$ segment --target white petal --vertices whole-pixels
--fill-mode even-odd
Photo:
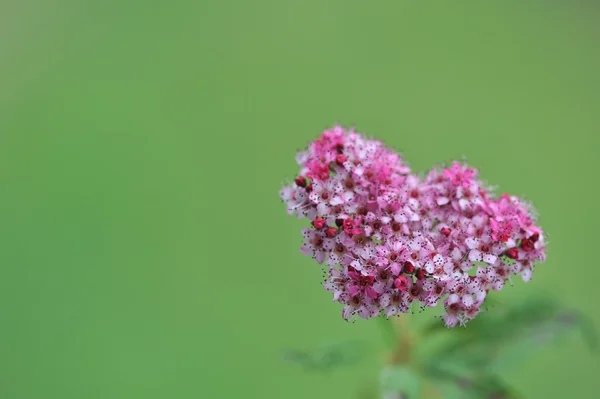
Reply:
[[[465,274],[464,274],[459,271],[454,271],[452,275],[452,278],[456,280],[459,280],[465,277]]]
[[[385,291],[385,284],[381,282],[377,282],[373,284],[373,289],[379,293],[381,293]]]
[[[364,220],[369,223],[373,223],[376,219],[377,221],[377,216],[372,212],[368,212]]]
[[[489,254],[484,254],[483,257],[483,261],[489,264],[494,264],[496,261],[497,260],[497,256]]]
[[[412,209],[418,209],[419,207],[419,202],[418,200],[414,198],[410,198],[408,201],[408,206]]]
[[[420,218],[419,214],[415,213],[416,212],[411,212],[410,215],[410,221],[414,221],[412,222],[419,221],[420,219]]]
[[[296,162],[299,164],[297,165],[302,165],[307,161],[310,156],[307,150],[302,152],[298,152],[296,155]]]
[[[524,282],[528,282],[531,280],[532,276],[532,270],[528,268],[525,268],[522,272],[522,278]]]
[[[454,271],[455,266],[453,262],[452,261],[448,259],[444,264],[444,265],[443,269],[445,273],[450,274]]]
[[[485,290],[481,290],[476,293],[477,302],[481,304],[482,303],[483,303],[486,297],[487,293]]]
[[[481,277],[486,277],[488,273],[488,268],[486,268],[479,266],[477,269],[476,273],[476,277],[483,278]]]
[[[458,303],[460,299],[458,295],[456,294],[451,294],[446,300],[448,305],[455,304],[453,303]]]
[[[433,297],[429,297],[427,301],[427,306],[432,307],[433,307],[437,306],[439,299],[438,297],[432,296]]]
[[[399,241],[392,243],[392,249],[396,252],[397,252],[401,251],[403,247],[403,243]]]
[[[398,213],[394,215],[394,220],[397,222],[402,223],[406,223],[408,220],[405,215],[404,213]]]
[[[349,202],[354,198],[354,194],[352,192],[348,191],[346,191],[343,195],[345,202]]]
[[[330,253],[328,258],[327,265],[330,266],[334,266],[338,264],[340,260],[338,255],[334,253]]]
[[[492,288],[497,291],[501,290],[503,288],[505,281],[502,279],[496,279],[492,284]]]
[[[313,254],[313,250],[311,245],[306,243],[304,243],[301,248],[300,250],[301,252],[302,253],[307,256],[312,256]]]
[[[382,307],[386,307],[390,305],[391,301],[391,294],[387,293],[385,294],[384,294],[379,298],[379,302]]]
[[[438,205],[441,206],[446,204],[449,203],[449,199],[446,197],[438,197],[436,202],[437,202]]]
[[[339,300],[343,292],[342,290],[337,290],[335,291],[334,292],[333,301],[336,302]]]
[[[487,223],[486,217],[482,216],[483,215],[475,215],[472,220],[476,227],[480,228],[485,226],[484,225]]]
[[[371,310],[367,307],[364,305],[359,309],[358,314],[361,318],[367,319],[371,317]]]
[[[363,270],[363,266],[361,262],[358,260],[353,260],[355,261],[351,262],[351,266],[355,268],[357,271],[361,271]]]
[[[480,251],[475,249],[474,249],[470,251],[468,259],[473,262],[477,262],[482,261],[482,255]]]
[[[505,253],[505,247],[503,244],[499,243],[492,246],[492,251],[490,252],[497,256],[501,255],[504,251]]]
[[[474,249],[479,247],[479,239],[471,237],[470,237],[465,240],[465,242],[469,249]]]
[[[461,270],[466,271],[467,271],[473,268],[473,264],[469,261],[465,260],[461,262],[460,265]]]
[[[336,196],[331,199],[330,204],[334,206],[340,205],[344,203],[344,199],[343,198],[339,196]]]
[[[422,220],[422,225],[423,229],[428,231],[432,229],[433,225],[433,223],[431,219],[427,218]]]
[[[461,259],[462,255],[459,249],[455,247],[451,253],[452,260],[456,261],[460,259]]]
[[[330,208],[326,203],[322,202],[317,205],[317,210],[318,214],[323,215],[325,215],[329,213],[330,212]]]
[[[393,274],[398,274],[401,272],[402,268],[402,266],[398,263],[393,263],[390,265],[390,269]]]
[[[473,305],[474,301],[473,297],[470,295],[466,295],[462,297],[462,303],[467,307],[469,307]]]
[[[315,256],[315,260],[316,258],[317,263],[322,264],[325,258],[326,254],[324,251],[318,250],[320,251],[316,251]]]
[[[429,273],[431,274],[434,273],[435,269],[435,266],[432,261],[428,261],[425,265],[425,270]]]
[[[313,191],[309,194],[309,198],[312,202],[317,204],[321,202],[321,198],[320,194],[316,192],[317,191],[313,189]]]
[[[447,314],[443,316],[443,319],[447,327],[452,328],[450,327],[455,327],[458,322],[459,321],[457,316]]]
[[[282,200],[287,202],[288,201],[293,198],[293,190],[290,186],[283,188],[280,192],[280,197]]]
[[[348,305],[343,308],[342,315],[345,320],[348,320],[352,315],[355,311],[356,310],[352,307]]]
[[[386,314],[388,317],[392,317],[397,315],[398,313],[398,307],[396,306],[390,306],[386,308]]]

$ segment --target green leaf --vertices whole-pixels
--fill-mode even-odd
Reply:
[[[486,376],[488,377],[474,379],[473,383],[467,390],[476,394],[478,398],[503,399],[517,399],[522,398],[522,395],[504,381],[494,376]]]
[[[593,322],[591,318],[581,313],[577,313],[575,317],[579,325],[582,337],[590,349],[594,352],[598,349],[598,335]]]
[[[417,399],[420,397],[421,385],[421,380],[419,374],[407,367],[397,366],[383,368],[381,375],[381,391],[387,395],[396,393],[397,394],[401,394],[408,399]]]
[[[558,313],[552,319],[546,320],[538,325],[527,329],[523,335],[513,343],[506,344],[498,353],[490,364],[490,369],[498,374],[509,370],[531,355],[531,352],[553,342],[570,331],[575,328],[579,328],[588,346],[591,350],[595,350],[597,346],[597,336],[591,321],[588,317],[576,312],[575,311]]]
[[[322,344],[317,351],[316,355],[326,359],[336,359],[337,363],[332,366],[353,365],[361,361],[364,357],[366,353],[366,343],[359,341],[351,341],[337,342],[327,342]]]
[[[376,384],[375,386],[367,385],[369,386],[362,386],[358,391],[356,394],[356,399],[378,399],[379,397]]]
[[[438,386],[444,394],[444,399],[479,399],[483,398],[498,399],[519,399],[523,397],[512,387],[504,381],[496,376],[487,374],[471,376],[470,378],[457,376],[452,373],[446,372],[443,379],[438,379]]]
[[[527,357],[534,351],[576,328],[580,329],[583,336],[591,349],[596,349],[598,341],[594,326],[590,319],[575,311],[565,311],[554,301],[536,297],[504,308],[496,307],[493,311],[485,312],[469,323],[465,329],[452,329],[447,333],[448,339],[442,347],[428,354],[423,366],[430,371],[432,368],[443,371],[452,371],[460,376],[467,376],[487,370],[500,373]]]
[[[443,399],[478,399],[475,394],[472,394],[461,389],[457,386],[452,384],[448,384],[441,388],[443,395]]]
[[[301,366],[306,369],[310,369],[315,367],[315,365],[312,356],[307,352],[295,350],[286,350],[283,354],[284,360],[294,363]]]
[[[293,350],[284,351],[283,355],[284,359],[300,366],[309,371],[331,371],[340,367],[355,365],[363,358],[366,353],[366,345],[358,341],[349,341],[347,342],[328,342],[323,344],[313,351]]]

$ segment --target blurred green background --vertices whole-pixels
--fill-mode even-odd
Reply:
[[[416,171],[463,155],[501,190],[523,196],[535,202],[551,241],[548,262],[536,269],[533,282],[506,288],[499,296],[520,299],[534,292],[553,295],[591,315],[600,327],[597,251],[600,216],[597,211],[600,110],[600,6],[594,1],[459,1],[449,2],[324,0],[189,1],[3,1],[0,5],[0,236],[0,398],[278,398],[351,398],[378,376],[383,344],[376,322],[344,323],[339,308],[321,286],[321,268],[299,253],[301,222],[287,217],[277,195],[282,183],[295,174],[294,152],[335,122],[352,125],[402,151]],[[576,335],[524,363],[505,377],[530,398],[598,397],[600,365]],[[309,348],[331,339],[370,341],[370,352],[362,365],[325,375],[308,374],[280,358],[284,348]]]

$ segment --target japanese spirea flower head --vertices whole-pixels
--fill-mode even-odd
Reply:
[[[535,261],[545,261],[545,243],[543,230],[535,224],[532,207],[517,197],[504,194],[496,198],[479,180],[477,171],[460,162],[453,162],[449,168],[434,168],[423,179],[414,175],[399,155],[379,142],[339,127],[327,131],[296,156],[300,171],[294,182],[281,190],[280,196],[287,206],[288,214],[309,220],[310,226],[302,230],[304,241],[300,251],[326,266],[325,289],[333,294],[333,300],[343,304],[342,317],[347,320],[356,317],[369,318],[384,314],[389,317],[402,313],[443,304],[445,311],[443,318],[447,326],[463,325],[479,313],[490,289],[500,291],[512,275],[519,274],[526,283],[531,279]]]

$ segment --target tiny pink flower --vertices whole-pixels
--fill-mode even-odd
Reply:
[[[365,296],[370,299],[374,299],[378,298],[380,294],[373,286],[375,278],[372,276],[366,276],[358,273],[353,267],[349,267],[348,275],[351,280],[348,285],[348,291],[351,296],[355,296],[360,294]]]
[[[394,284],[397,290],[398,289],[400,291],[406,291],[408,287],[408,279],[404,276],[399,276],[394,280]]]
[[[444,169],[444,176],[451,180],[452,184],[456,186],[461,185],[466,188],[470,186],[471,181],[476,175],[475,171],[466,167],[464,167],[457,162],[453,162],[451,169]]]
[[[470,250],[468,257],[470,261],[474,262],[478,262],[482,261],[491,264],[495,263],[499,255],[503,253],[504,249],[502,245],[496,244],[491,244],[483,242],[478,238],[469,237],[465,241],[467,245]]]
[[[512,221],[504,221],[500,222],[493,218],[490,221],[490,226],[492,230],[492,238],[497,241],[506,242],[510,239],[514,228]]]
[[[387,317],[392,317],[397,315],[400,313],[404,313],[408,312],[409,308],[407,303],[406,294],[400,291],[395,291],[391,292],[388,292],[382,295],[379,300],[380,305],[382,306]]]
[[[308,256],[312,256],[320,265],[324,261],[329,250],[331,249],[332,241],[319,233],[313,230],[309,229],[303,229],[303,233],[305,240],[301,248],[301,252]]]

